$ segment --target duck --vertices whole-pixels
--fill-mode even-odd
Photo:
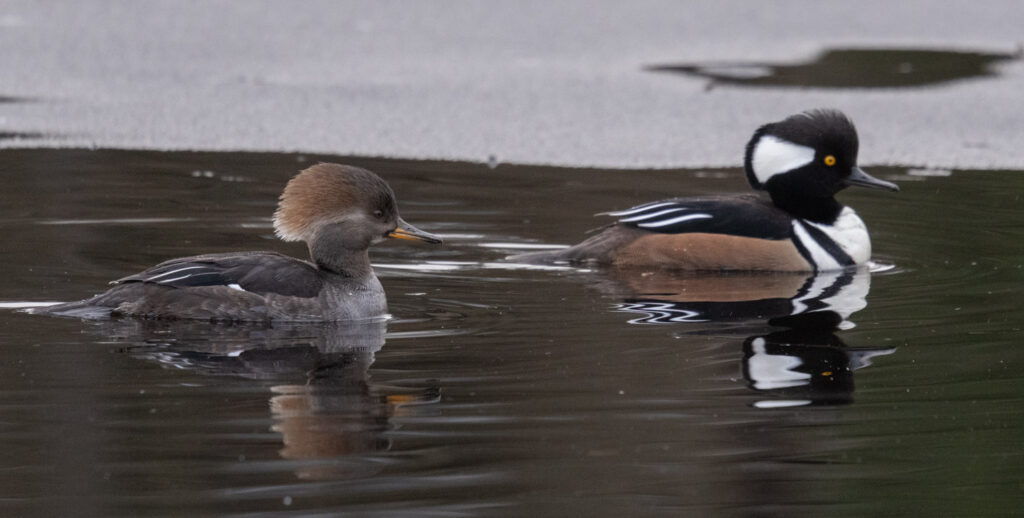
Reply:
[[[304,242],[308,247],[309,261],[270,251],[216,253],[171,259],[143,271],[112,281],[113,288],[87,299],[35,309],[35,313],[88,318],[121,317],[223,321],[295,322],[302,321],[332,322],[380,318],[388,314],[385,292],[370,263],[368,248],[389,238],[440,244],[441,238],[408,224],[400,215],[392,188],[378,175],[361,167],[323,162],[301,171],[286,184],[272,219],[276,236],[286,242]]]
[[[835,195],[849,186],[898,191],[898,185],[872,176],[857,165],[859,142],[855,124],[843,113],[834,109],[814,109],[757,127],[745,148],[744,173],[755,194],[664,199],[598,215],[614,217],[616,221],[597,230],[594,235],[573,246],[559,250],[528,253],[508,257],[513,262],[579,264],[629,268],[649,268],[691,271],[819,272],[856,268],[868,264],[873,250],[866,225],[854,210],[836,200]]]

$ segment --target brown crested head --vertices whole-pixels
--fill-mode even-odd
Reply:
[[[289,181],[280,197],[273,223],[276,235],[284,241],[309,241],[318,228],[328,224],[351,220],[382,227],[382,234],[394,226],[399,219],[393,191],[385,181],[370,171],[358,167],[329,163],[320,163],[304,170]]]

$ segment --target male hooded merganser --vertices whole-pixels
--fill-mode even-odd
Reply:
[[[384,291],[371,266],[368,247],[389,237],[440,243],[440,238],[411,226],[399,216],[393,191],[385,181],[368,170],[345,165],[321,163],[304,170],[287,183],[273,219],[276,236],[286,241],[304,241],[308,246],[312,262],[272,252],[245,252],[202,255],[169,260],[145,271],[114,281],[115,287],[89,299],[38,309],[34,312],[72,316],[126,316],[234,321],[334,321],[369,318],[384,315],[387,309]]]
[[[872,177],[857,166],[858,139],[854,124],[839,110],[813,110],[758,128],[745,148],[745,172],[752,188],[769,192],[770,201],[754,195],[727,197],[677,198],[644,204],[622,211],[603,213],[620,219],[577,245],[562,250],[510,256],[512,261],[590,263],[627,267],[651,267],[685,270],[814,271],[836,270],[866,263],[871,257],[871,245],[866,226],[854,210],[839,203],[833,195],[851,185],[897,191],[898,185]]]

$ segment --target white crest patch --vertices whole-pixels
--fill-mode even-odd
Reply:
[[[755,146],[752,157],[752,166],[755,176],[760,183],[764,184],[772,177],[798,168],[812,162],[816,156],[813,148],[796,144],[783,140],[771,135],[765,135],[758,140]]]

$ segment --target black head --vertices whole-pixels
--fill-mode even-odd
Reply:
[[[832,220],[842,207],[832,197],[850,184],[898,191],[897,185],[871,177],[857,166],[859,142],[854,124],[838,110],[820,109],[791,116],[781,121],[767,124],[757,129],[746,147],[745,168],[748,180],[754,189],[768,191],[776,205],[801,217],[819,221]]]

